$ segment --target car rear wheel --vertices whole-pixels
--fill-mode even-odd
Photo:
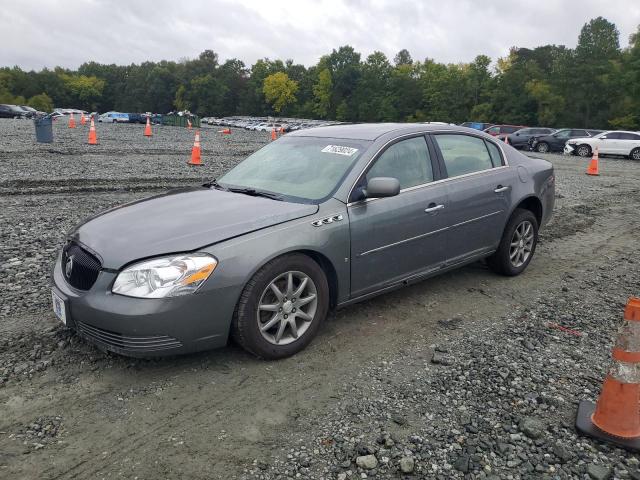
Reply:
[[[640,147],[636,148],[634,148],[630,153],[629,158],[633,160],[637,160],[640,161]]]
[[[538,237],[538,223],[536,217],[531,211],[523,209],[516,209],[512,215],[505,229],[497,251],[492,256],[487,259],[487,263],[492,270],[503,275],[512,276],[518,275],[526,269],[534,254],[537,245]]]
[[[270,359],[283,358],[294,354],[306,347],[316,334],[329,309],[329,288],[325,274],[318,264],[310,258],[301,254],[293,254],[280,257],[268,263],[259,270],[247,284],[241,296],[233,318],[232,335],[235,341],[246,350],[261,358]]]
[[[541,142],[536,145],[536,151],[539,153],[548,153],[549,149],[549,144],[545,142]]]
[[[591,156],[592,153],[591,148],[589,145],[584,144],[577,147],[577,154],[582,157],[587,157]]]

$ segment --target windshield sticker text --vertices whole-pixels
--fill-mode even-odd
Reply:
[[[357,148],[348,147],[346,146],[328,145],[320,151],[326,153],[330,153],[348,156],[354,155],[358,150]]]

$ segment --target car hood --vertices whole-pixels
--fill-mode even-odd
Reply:
[[[119,269],[126,264],[136,260],[166,254],[190,251],[264,228],[317,213],[318,205],[293,203],[206,188],[191,188],[173,191],[112,209],[91,218],[76,228],[70,237],[94,252],[101,258],[104,268]]]

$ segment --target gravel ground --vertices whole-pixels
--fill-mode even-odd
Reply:
[[[640,163],[614,158],[601,159],[601,177],[586,177],[584,159],[547,155],[557,169],[557,209],[552,223],[543,231],[537,254],[525,275],[510,279],[494,276],[480,263],[337,312],[326,322],[314,344],[296,357],[277,362],[259,362],[233,346],[214,352],[163,360],[133,360],[102,353],[59,326],[50,310],[48,279],[52,261],[66,232],[85,217],[115,205],[216,176],[268,141],[268,134],[236,131],[230,137],[203,128],[203,168],[187,167],[194,133],[180,128],[157,128],[151,141],[142,136],[143,125],[98,125],[99,146],[85,146],[87,129],[70,130],[56,123],[54,145],[36,145],[30,122],[8,120],[0,124],[0,331],[0,478],[243,478],[247,480],[289,478],[338,479],[375,478],[640,478],[640,457],[575,433],[574,416],[580,399],[596,399],[607,368],[612,340],[628,296],[640,294],[638,224],[640,204]]]

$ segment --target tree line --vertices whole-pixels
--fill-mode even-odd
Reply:
[[[551,126],[640,129],[640,28],[631,36],[628,48],[620,48],[619,32],[613,23],[599,16],[582,26],[575,49],[554,45],[545,45],[533,49],[512,47],[507,56],[493,63],[489,57],[480,54],[470,63],[444,64],[428,59],[416,62],[405,48],[391,60],[379,51],[364,58],[350,46],[343,46],[320,58],[317,64],[309,67],[286,60],[261,59],[249,67],[236,58],[221,63],[216,52],[207,49],[195,59],[122,65],[86,62],[75,71],[58,67],[36,71],[24,71],[18,67],[0,67],[0,103],[28,104],[40,110],[51,111],[54,106],[96,111],[151,112],[164,113],[174,110],[188,110],[201,116],[272,115],[329,119],[357,122],[397,121],[441,121],[459,123],[465,121]]]

